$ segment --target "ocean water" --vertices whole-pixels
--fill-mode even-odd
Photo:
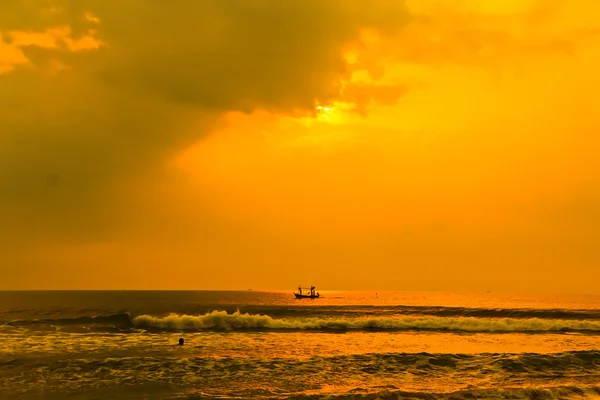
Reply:
[[[296,300],[290,292],[231,291],[0,291],[0,399],[305,399],[336,398],[505,399],[600,398],[600,296],[532,295],[488,293],[360,292],[322,292],[322,298]],[[185,346],[177,346],[178,338],[184,338]]]

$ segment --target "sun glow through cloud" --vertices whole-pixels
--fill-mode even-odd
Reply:
[[[355,108],[353,104],[341,102],[333,102],[327,105],[316,105],[316,119],[321,122],[325,122],[333,124],[338,124],[343,123],[353,117],[352,113]]]

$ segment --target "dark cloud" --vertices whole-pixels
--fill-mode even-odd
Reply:
[[[120,56],[119,68],[112,71],[119,79],[118,84],[151,91],[172,100],[186,102],[212,109],[250,111],[256,108],[287,110],[298,108],[312,108],[316,99],[329,99],[339,94],[339,78],[347,71],[342,56],[342,46],[357,36],[360,28],[374,26],[384,31],[395,31],[404,26],[407,16],[401,1],[381,1],[374,7],[365,7],[363,2],[337,0],[325,2],[314,0],[300,2],[258,1],[225,2],[217,1],[194,2],[177,0],[167,4],[160,2],[126,2],[124,9],[98,5],[97,14],[102,21],[101,33],[111,45],[111,50]]]
[[[19,242],[35,240],[36,236],[86,241],[109,235],[128,215],[122,193],[124,185],[135,185],[135,180],[161,176],[165,160],[212,130],[223,112],[239,110],[248,112],[259,108],[288,112],[298,109],[311,110],[316,100],[329,101],[339,95],[339,78],[347,71],[342,56],[343,46],[357,35],[362,27],[375,26],[385,33],[400,29],[406,21],[407,13],[401,1],[383,1],[367,6],[361,1],[334,0],[328,1],[307,0],[295,2],[263,1],[126,0],[118,2],[50,0],[7,1],[0,6],[0,27],[6,42],[14,42],[14,31],[42,32],[60,26],[71,27],[71,35],[58,43],[58,47],[32,45],[21,48],[31,63],[0,75],[0,212],[6,216],[0,236]],[[99,48],[76,51],[68,45],[67,40],[77,40],[91,34],[105,44]]]

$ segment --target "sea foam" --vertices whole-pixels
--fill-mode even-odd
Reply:
[[[214,311],[201,315],[189,315],[171,314],[167,316],[161,316],[141,315],[133,318],[132,323],[135,327],[152,329],[173,330],[226,330],[230,331],[255,329],[260,330],[416,330],[474,332],[571,332],[600,333],[600,322],[595,321],[554,320],[533,318],[521,319],[504,318],[500,319],[488,319],[468,317],[456,318],[430,317],[377,317],[355,318],[273,318],[267,315],[254,314],[237,312],[231,313],[224,311]]]

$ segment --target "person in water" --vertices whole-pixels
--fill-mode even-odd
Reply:
[[[183,338],[179,338],[179,343],[178,341],[179,346],[183,346],[184,344],[184,340]]]

